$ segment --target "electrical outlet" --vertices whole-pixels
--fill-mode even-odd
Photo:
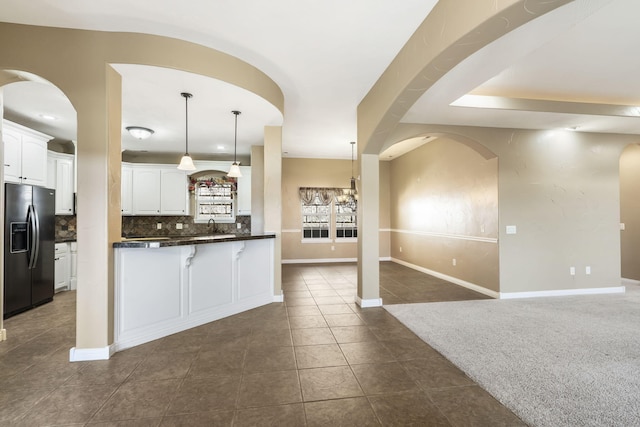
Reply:
[[[570,267],[570,275],[575,276],[576,272],[576,271],[575,267],[571,266],[573,267]]]
[[[178,230],[182,230],[183,228],[183,224],[181,223],[176,223],[176,229]]]
[[[454,257],[452,260],[452,265],[455,266],[457,265],[457,261]]]
[[[162,230],[162,223],[157,223],[156,225],[156,229],[160,230],[161,228]]]
[[[335,251],[335,246],[331,246],[331,251]]]
[[[241,229],[241,223],[237,223],[236,226],[237,224],[237,229]]]
[[[399,250],[399,252],[402,253],[403,251],[402,247],[400,245]]]
[[[590,266],[586,266],[585,269],[585,273],[586,275],[590,275],[591,273],[591,268]]]

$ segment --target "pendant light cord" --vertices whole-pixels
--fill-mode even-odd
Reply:
[[[188,93],[184,92],[180,94],[185,98],[185,146],[186,152],[185,154],[189,155],[188,148],[188,99],[194,96],[190,93]]]
[[[242,112],[235,110],[231,112],[235,115],[235,125],[234,144],[234,164],[237,164],[237,133],[238,115]]]

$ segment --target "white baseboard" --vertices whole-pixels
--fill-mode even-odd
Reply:
[[[500,298],[500,294],[496,292],[470,282],[465,281],[461,279],[422,267],[415,265],[399,259],[391,258],[391,262],[392,261],[405,266],[413,269],[433,276],[450,282],[469,289],[497,299]]]
[[[327,263],[354,263],[358,261],[358,258],[325,258],[321,259],[283,259],[281,264],[304,264]],[[392,257],[380,257],[378,261],[392,261]]]
[[[284,302],[284,294],[279,294],[281,295],[274,295],[273,300],[274,303],[279,302]]]
[[[115,348],[113,344],[105,347],[100,348],[78,349],[74,347],[70,349],[70,356],[69,358],[70,362],[89,361],[104,360],[108,360],[115,352]]]
[[[624,285],[619,287],[593,288],[571,289],[553,290],[543,291],[521,292],[500,293],[499,299],[513,299],[526,298],[549,297],[560,296],[583,295],[602,294],[621,293],[625,293],[625,289]]]
[[[326,263],[348,263],[357,262],[357,258],[325,258],[321,259],[283,259],[281,264],[305,264]]]
[[[362,308],[380,307],[384,304],[382,304],[382,300],[381,298],[373,299],[362,299],[358,296],[356,296],[356,303]]]
[[[0,329],[0,341],[5,341],[7,339],[6,336],[6,329]]]

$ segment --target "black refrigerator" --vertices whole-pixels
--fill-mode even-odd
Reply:
[[[5,183],[5,227],[4,250],[4,318],[11,316],[52,300],[54,291],[55,213],[55,190],[35,186]]]

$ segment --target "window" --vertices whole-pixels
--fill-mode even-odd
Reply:
[[[325,239],[330,237],[331,209],[331,204],[324,205],[317,194],[310,203],[302,202],[303,228],[303,238],[308,239],[318,239],[323,238]]]
[[[335,238],[339,239],[344,238],[357,238],[357,200],[352,198],[345,201],[335,200],[336,230]]]
[[[342,189],[310,188],[300,188],[300,193],[302,209],[302,235],[303,241],[314,242],[339,240],[344,239],[357,239],[357,199],[352,196],[345,196]]]

